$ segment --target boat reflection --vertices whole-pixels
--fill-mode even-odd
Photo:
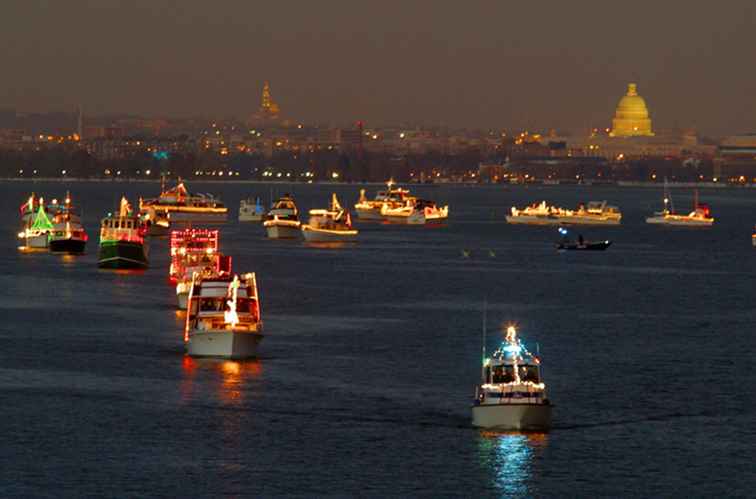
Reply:
[[[544,433],[492,432],[484,431],[479,434],[479,455],[481,463],[487,470],[493,481],[492,486],[502,495],[508,497],[531,497],[537,494],[537,490],[532,489],[532,485],[538,483],[540,471],[536,463],[546,447],[548,442],[548,436]]]
[[[259,384],[254,382],[262,377],[262,364],[258,359],[253,360],[237,361],[211,358],[203,359],[195,359],[185,354],[182,361],[183,378],[180,389],[182,400],[189,401],[198,396],[202,397],[205,390],[209,387],[216,398],[222,402],[229,403],[238,403],[246,396],[259,397]]]
[[[329,249],[339,249],[356,246],[356,241],[333,241],[329,242],[304,242],[304,246],[312,248]]]

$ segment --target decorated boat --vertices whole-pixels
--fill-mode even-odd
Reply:
[[[665,178],[665,187],[662,211],[656,212],[651,216],[646,218],[646,222],[650,224],[675,226],[698,227],[708,227],[712,225],[715,220],[711,215],[710,209],[708,205],[699,203],[697,189],[695,193],[693,207],[693,211],[687,214],[676,214],[671,195]]]
[[[391,208],[386,205],[382,206],[382,214],[389,223],[393,223],[415,225],[422,225],[428,223],[439,223],[445,221],[448,217],[448,206],[439,207],[433,201],[422,199],[408,198],[402,207]]]
[[[382,211],[384,206],[390,209],[401,208],[411,196],[409,190],[396,187],[391,179],[387,184],[386,190],[379,191],[372,200],[367,199],[364,188],[360,190],[360,197],[358,201],[354,206],[357,217],[362,220],[383,220],[385,217]]]
[[[59,204],[54,200],[52,205],[57,207],[52,219],[53,227],[49,233],[48,242],[50,251],[58,253],[80,254],[84,252],[88,236],[74,207],[70,193],[67,192],[63,202]]]
[[[290,195],[286,194],[275,201],[266,215],[263,225],[266,230],[267,237],[273,239],[288,239],[300,237],[301,231],[301,224],[298,209],[294,200]]]
[[[262,221],[265,214],[265,209],[261,202],[259,196],[253,200],[250,198],[240,201],[240,205],[238,219],[241,222],[258,222]]]
[[[196,273],[205,279],[229,274],[231,269],[231,257],[222,255],[219,251],[219,230],[187,228],[183,230],[175,230],[171,231],[170,246],[171,263],[169,270],[169,280],[174,284],[179,308],[186,309],[188,297],[193,277]]]
[[[756,246],[756,227],[755,225],[754,230],[752,236],[752,244],[755,248]]]
[[[309,211],[309,218],[308,223],[301,226],[302,233],[306,241],[311,242],[342,242],[355,240],[358,234],[358,230],[354,228],[351,221],[351,217],[348,211],[341,207],[335,193],[332,196],[330,205],[328,209],[313,209]]]
[[[22,249],[33,250],[39,250],[48,249],[49,245],[49,235],[53,228],[53,224],[50,219],[46,211],[43,199],[41,197],[36,204],[36,210],[34,218],[24,217],[21,219],[26,221],[22,229],[18,234]]]
[[[156,211],[154,207],[148,207],[140,211],[140,217],[147,229],[147,234],[150,236],[163,236],[168,234],[170,230],[170,213],[163,211]]]
[[[545,200],[522,208],[512,207],[510,215],[506,216],[507,222],[511,224],[544,225],[617,225],[621,223],[622,216],[618,207],[609,205],[606,201],[591,201],[587,205],[581,204],[574,210],[548,205]]]
[[[257,356],[258,345],[263,338],[260,305],[255,273],[248,273],[241,276],[206,278],[195,274],[189,296],[184,334],[186,348],[189,355],[202,357],[207,356],[237,359]]]
[[[148,267],[148,243],[145,239],[146,233],[146,228],[140,219],[133,211],[127,199],[124,196],[121,200],[118,216],[109,216],[101,220],[100,238],[98,256],[98,266],[102,268],[123,269],[139,269]]]
[[[195,222],[212,223],[223,222],[227,221],[228,209],[220,200],[209,194],[190,194],[186,187],[184,182],[179,179],[178,184],[174,188],[166,189],[164,183],[161,183],[161,193],[158,198],[140,200],[139,207],[140,212],[147,212],[151,207],[157,214],[166,214],[170,216],[170,222],[177,223]]]
[[[490,357],[486,356],[484,342],[483,362],[481,372],[481,382],[476,388],[472,409],[472,422],[475,427],[507,431],[546,431],[551,427],[552,413],[552,405],[546,395],[546,387],[541,375],[541,359],[527,350],[517,336],[517,329],[513,326],[507,326],[505,340]]]

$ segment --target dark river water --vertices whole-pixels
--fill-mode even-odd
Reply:
[[[115,208],[120,195],[153,197],[160,190],[156,183],[13,183],[0,183],[0,342],[0,496],[49,497],[342,496],[744,497],[756,495],[756,373],[753,366],[756,352],[756,250],[749,239],[756,219],[756,190],[702,190],[718,222],[710,230],[649,227],[642,218],[661,206],[662,190],[606,187],[417,187],[417,193],[450,205],[450,219],[444,228],[404,227],[360,223],[359,243],[345,248],[312,248],[300,242],[265,240],[261,226],[235,222],[239,199],[252,195],[269,198],[272,186],[193,183],[189,189],[218,194],[233,210],[232,220],[221,228],[221,250],[233,256],[235,271],[257,271],[266,335],[258,361],[194,360],[183,355],[183,315],[175,310],[175,294],[169,284],[167,239],[153,239],[148,271],[132,273],[99,270],[96,265],[99,218]],[[556,404],[553,430],[547,434],[501,434],[478,431],[470,426],[470,404],[479,373],[483,300],[488,299],[489,349],[495,345],[500,323],[516,322],[527,345],[539,344],[550,398]],[[558,236],[554,228],[510,226],[503,219],[509,207],[543,199],[568,207],[593,198],[621,206],[625,219],[620,227],[585,229],[586,239],[610,239],[615,243],[606,253],[557,253],[552,247]],[[81,208],[90,239],[86,254],[77,258],[17,251],[18,207],[31,191],[61,198],[68,188]],[[350,206],[358,197],[358,186],[275,186],[274,192],[292,191],[303,210],[325,206],[333,190]],[[692,204],[692,191],[673,191],[678,208]]]

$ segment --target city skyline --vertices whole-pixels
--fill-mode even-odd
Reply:
[[[183,1],[179,10],[167,4],[140,2],[126,6],[107,1],[59,4],[10,2],[0,23],[4,48],[0,58],[5,75],[0,105],[24,111],[71,111],[82,105],[87,114],[127,113],[137,115],[179,117],[206,115],[245,117],[257,111],[263,82],[269,81],[284,118],[309,122],[346,123],[361,119],[373,124],[408,123],[476,128],[577,129],[611,126],[612,113],[630,81],[637,83],[657,128],[696,128],[704,134],[725,135],[756,130],[756,71],[747,64],[756,38],[753,7],[747,2],[731,2],[724,6],[655,6],[644,0],[620,6],[589,2],[579,5],[541,4],[537,7],[478,3],[460,9],[437,3],[358,5],[336,1],[325,5],[251,5],[241,2],[224,2],[209,12],[203,2]]]

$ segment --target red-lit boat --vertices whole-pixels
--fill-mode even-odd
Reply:
[[[183,230],[172,230],[170,243],[171,261],[169,273],[169,280],[176,285],[176,291],[179,308],[185,309],[191,285],[192,277],[196,274],[206,278],[230,274],[231,268],[231,257],[222,255],[219,251],[219,231],[214,229],[199,229],[190,228]]]

